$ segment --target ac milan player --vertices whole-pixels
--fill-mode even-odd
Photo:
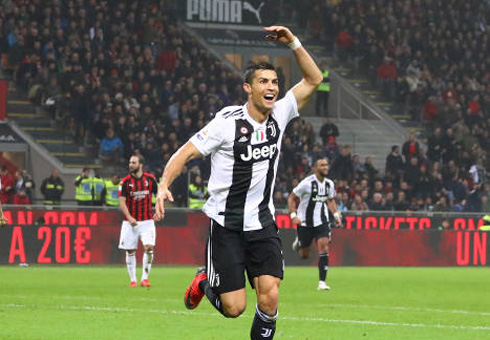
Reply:
[[[129,161],[129,174],[122,179],[119,188],[119,203],[125,219],[122,223],[119,246],[120,249],[126,250],[126,260],[127,268],[130,278],[130,287],[137,287],[136,276],[136,251],[138,247],[138,241],[140,238],[144,248],[144,252],[142,264],[143,268],[141,283],[141,287],[151,287],[148,279],[153,259],[153,249],[155,245],[156,232],[152,209],[152,194],[157,194],[157,181],[153,175],[143,171],[144,157],[140,155],[132,155]]]

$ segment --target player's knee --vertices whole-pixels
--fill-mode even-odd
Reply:
[[[223,308],[224,314],[227,318],[236,318],[240,316],[245,310],[246,308],[246,304],[244,303],[235,303],[233,304],[223,304]]]
[[[145,245],[147,246],[144,246],[145,251],[148,252],[152,252],[153,250],[153,246],[149,245]]]
[[[270,315],[272,315],[276,313],[278,306],[279,294],[278,290],[276,291],[272,291],[262,298],[258,300],[258,305],[260,310]]]
[[[268,314],[272,315],[277,311],[279,298],[279,285],[273,285],[264,292],[258,295],[257,302],[260,310]]]

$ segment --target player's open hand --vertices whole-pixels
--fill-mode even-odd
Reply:
[[[157,221],[162,220],[165,216],[165,209],[164,205],[166,200],[170,202],[174,201],[172,194],[167,188],[162,188],[161,186],[158,190],[158,192],[157,199],[155,204],[156,212],[154,218]]]
[[[7,217],[6,219],[5,216],[2,214],[0,217],[0,227],[3,227],[7,225],[8,223]]]
[[[278,41],[285,44],[289,44],[293,42],[295,37],[291,31],[286,27],[282,26],[270,26],[268,27],[264,27],[264,30],[271,33],[266,36],[266,39],[269,40],[274,41]]]

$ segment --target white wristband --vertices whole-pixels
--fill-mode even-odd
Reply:
[[[287,45],[288,48],[294,51],[295,50],[301,47],[302,45],[298,38],[295,35],[293,42],[292,42],[288,44]]]
[[[291,214],[290,212],[290,218],[293,219],[297,217],[297,213],[296,212],[292,212]]]
[[[340,219],[341,218],[341,214],[340,211],[336,211],[333,215],[334,217]]]

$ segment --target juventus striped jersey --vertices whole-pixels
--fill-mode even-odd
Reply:
[[[275,224],[274,209],[272,197],[283,133],[289,121],[298,116],[297,102],[292,91],[288,91],[284,98],[276,102],[270,115],[264,123],[258,123],[250,117],[246,104],[242,106],[229,106],[219,111],[211,122],[190,139],[191,143],[204,155],[211,154],[211,174],[208,185],[208,191],[210,196],[203,209],[207,216],[226,228],[247,231],[262,229]]]
[[[133,217],[138,221],[142,221],[152,219],[153,215],[152,206],[152,194],[157,194],[157,182],[154,176],[148,173],[144,172],[142,176],[138,178],[130,174],[125,177],[121,180],[118,192],[119,197],[126,197],[126,204],[131,215]]]
[[[332,199],[336,196],[334,182],[328,178],[324,178],[323,182],[319,181],[315,174],[312,174],[303,179],[293,190],[294,194],[300,198],[300,203],[297,210],[297,214],[300,220],[302,226],[311,227],[317,227],[325,224],[329,221],[328,212],[327,199]]]

